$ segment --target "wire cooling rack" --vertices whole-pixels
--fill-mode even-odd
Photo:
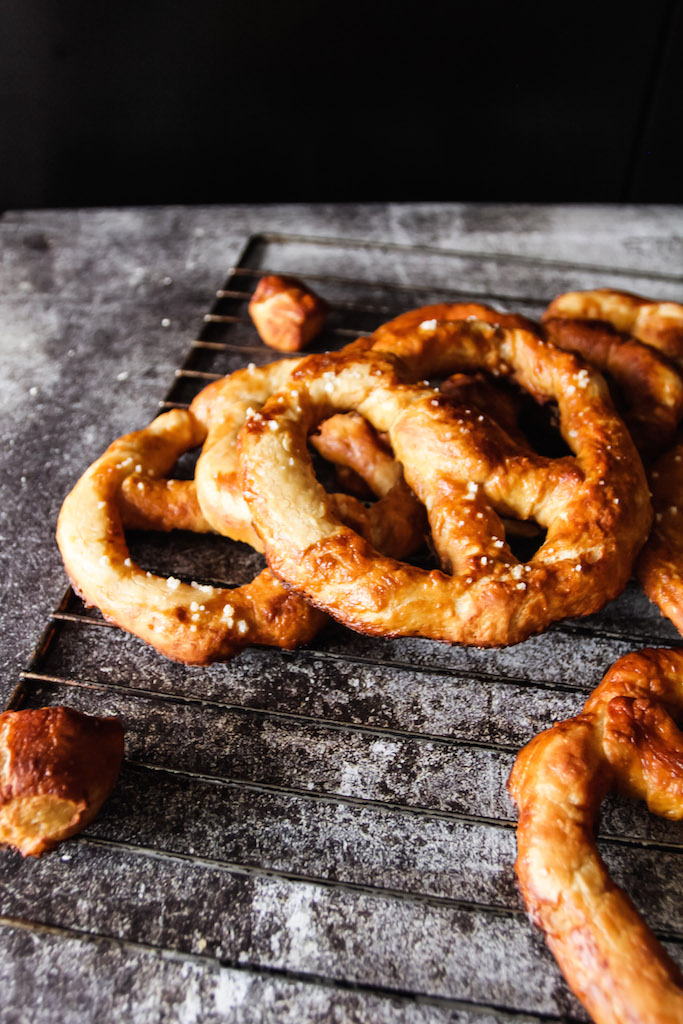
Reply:
[[[323,988],[344,1019],[379,1022],[389,1006],[421,1020],[585,1020],[540,936],[527,921],[514,883],[514,810],[504,787],[517,750],[552,721],[574,715],[615,658],[645,645],[681,646],[680,636],[632,583],[618,600],[587,620],[566,622],[514,648],[486,652],[411,639],[377,640],[331,625],[306,647],[292,653],[252,648],[229,663],[194,669],[168,661],[65,592],[9,704],[12,709],[63,703],[94,714],[117,714],[126,726],[126,759],[115,792],[87,832],[38,861],[6,860],[12,884],[3,888],[3,919],[66,943],[73,935],[202,967],[229,966],[254,982],[266,979]],[[251,362],[261,365],[281,356],[262,345],[247,314],[248,299],[263,272],[300,276],[330,301],[332,316],[313,350],[337,348],[411,306],[463,297],[536,316],[557,291],[607,285],[674,297],[681,284],[676,278],[525,258],[268,234],[251,238],[203,323],[160,408],[185,407],[206,383]],[[613,797],[604,805],[599,846],[614,878],[627,889],[675,960],[683,964],[683,924],[680,913],[683,830],[636,805]],[[132,534],[134,558],[152,571],[227,586],[244,584],[264,565],[260,555],[222,538]]]

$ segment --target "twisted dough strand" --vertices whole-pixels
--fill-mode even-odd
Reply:
[[[615,786],[628,795],[645,797],[651,810],[673,819],[683,819],[683,738],[673,719],[683,716],[683,651],[646,650],[622,658],[613,666],[586,703],[583,713],[540,734],[519,753],[508,786],[519,808],[517,876],[529,914],[542,929],[569,985],[599,1024],[678,1024],[683,1020],[683,975],[654,937],[627,895],[612,881],[594,843],[593,828],[604,796]]]

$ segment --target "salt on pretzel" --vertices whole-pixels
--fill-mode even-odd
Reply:
[[[117,718],[96,718],[66,707],[59,706],[0,713],[0,842],[15,847],[25,856],[39,856],[86,826],[94,818],[116,782],[124,750],[123,729]]]
[[[269,399],[258,418],[249,419],[241,436],[244,491],[271,568],[297,591],[347,625],[362,632],[386,635],[419,635],[449,642],[492,646],[518,642],[560,618],[592,613],[623,589],[651,522],[649,495],[641,463],[623,423],[615,413],[602,377],[522,328],[499,329],[486,323],[416,318],[420,322],[335,353],[309,357],[290,378],[287,389]],[[380,555],[336,518],[328,498],[314,479],[306,453],[306,439],[321,420],[347,409],[357,409],[377,431],[386,433],[411,487],[425,505],[437,550],[447,572],[427,572]],[[416,369],[422,375],[484,369],[510,377],[537,397],[557,400],[563,436],[577,457],[552,460],[522,450],[479,410],[452,407],[435,389],[405,382]],[[536,520],[548,530],[547,539],[526,566],[519,563],[507,545],[500,515]],[[390,342],[411,364],[409,369],[379,347]]]
[[[554,298],[544,314],[544,318],[556,317],[606,321],[614,326],[617,330],[631,335],[647,345],[659,350],[679,365],[683,367],[683,304],[669,301],[660,302],[623,291],[604,288],[594,290],[563,293]]]
[[[118,501],[121,489],[129,475],[165,479],[180,455],[204,441],[204,428],[189,411],[172,410],[156,418],[148,427],[117,439],[83,475],[63,503],[58,522],[57,540],[65,567],[75,589],[88,605],[96,605],[106,618],[144,640],[170,658],[195,665],[230,658],[249,643],[292,647],[311,639],[324,622],[324,617],[288,590],[265,569],[249,584],[232,590],[196,583],[186,584],[172,576],[162,578],[145,571],[131,560],[124,536],[124,525]]]
[[[650,474],[650,481],[655,519],[651,533],[636,563],[636,575],[645,593],[674,624],[683,635],[683,439],[679,438],[678,442],[656,462]]]
[[[683,651],[645,650],[623,657],[611,668],[577,717],[560,723],[536,737],[518,755],[508,786],[519,808],[517,875],[525,903],[533,921],[541,928],[569,984],[598,1024],[678,1024],[683,1018],[683,976],[653,936],[626,894],[611,879],[593,840],[593,828],[604,796],[613,786],[629,796],[645,799],[652,812],[674,819],[683,819],[683,736],[674,723],[683,716]]]

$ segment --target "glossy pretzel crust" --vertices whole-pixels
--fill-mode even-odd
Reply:
[[[674,624],[683,636],[683,440],[679,439],[678,443],[657,461],[650,475],[650,481],[655,519],[651,534],[636,563],[636,574],[646,594]]]
[[[646,344],[660,351],[679,365],[683,367],[683,304],[667,301],[661,302],[626,292],[604,288],[588,291],[570,292],[559,295],[551,302],[544,316],[604,321],[614,326],[617,330],[631,335]]]
[[[131,473],[140,478],[161,478],[165,488],[167,476],[181,454],[203,442],[204,429],[191,413],[183,410],[172,410],[159,416],[148,427],[119,438],[83,475],[63,503],[58,522],[57,539],[64,565],[75,589],[88,605],[95,605],[106,618],[145,641],[170,658],[192,664],[204,664],[231,657],[250,643],[292,647],[312,639],[325,618],[289,591],[265,569],[250,584],[231,590],[196,583],[186,584],[171,576],[164,578],[145,571],[131,560],[124,534],[124,521],[119,503],[120,491]]]
[[[94,818],[115,784],[123,754],[123,728],[116,718],[93,718],[64,706],[0,713],[0,841],[16,848],[25,856],[38,856],[83,828]]]
[[[570,986],[598,1024],[678,1024],[683,1018],[683,976],[656,940],[625,893],[610,878],[593,840],[593,829],[604,795],[615,786],[628,796],[644,798],[653,812],[672,818],[683,819],[683,737],[673,721],[683,714],[683,651],[646,650],[620,658],[588,700],[583,713],[540,734],[518,754],[508,787],[519,808],[517,875],[524,900],[533,921],[545,932],[546,938]]]
[[[268,346],[283,351],[298,351],[304,349],[323,329],[329,310],[327,303],[304,284],[296,278],[277,275],[267,275],[260,280],[249,304],[249,312],[261,338]]]
[[[258,421],[249,420],[242,436],[245,493],[272,570],[307,598],[353,629],[379,635],[419,635],[450,642],[492,646],[518,642],[559,618],[592,613],[623,589],[652,520],[644,469],[622,422],[614,413],[603,379],[527,330],[496,328],[480,322],[441,320],[430,307],[375,333],[372,340],[337,353],[311,357],[295,371],[287,387],[266,404]],[[447,572],[429,572],[380,556],[335,517],[327,497],[315,483],[305,452],[306,438],[320,420],[349,407],[356,409],[380,432],[386,432],[408,482],[426,507],[436,548]],[[510,377],[540,399],[557,399],[563,434],[577,458],[548,460],[523,450],[479,410],[453,407],[432,388],[406,383],[412,376],[483,369]],[[536,520],[548,530],[547,539],[530,562],[521,566],[507,545],[500,515]],[[400,363],[379,349],[390,345],[406,362]]]

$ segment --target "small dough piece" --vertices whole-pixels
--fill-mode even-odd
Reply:
[[[329,305],[304,284],[296,278],[276,275],[267,275],[260,280],[249,304],[249,313],[263,342],[274,349],[291,352],[303,350],[323,329],[329,310]]]
[[[113,788],[119,772],[124,750],[124,731],[119,719],[93,717],[63,706],[3,712],[0,716],[0,841],[17,849],[25,856],[39,856],[82,829],[93,820]]]

